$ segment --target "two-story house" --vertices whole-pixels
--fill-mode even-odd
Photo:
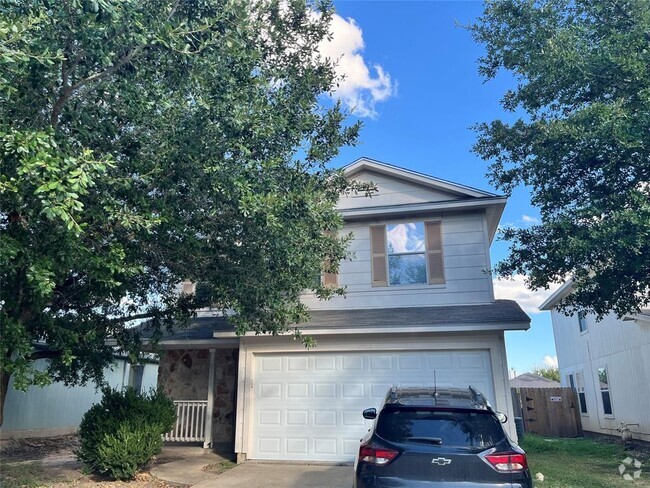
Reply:
[[[347,178],[373,182],[379,191],[371,198],[355,195],[340,198],[339,208],[345,223],[342,233],[353,233],[352,260],[342,262],[338,276],[328,278],[347,288],[347,295],[323,302],[308,293],[302,298],[311,309],[311,320],[300,327],[317,340],[317,347],[308,350],[290,337],[244,335],[239,338],[223,317],[201,316],[194,321],[193,327],[163,341],[168,350],[161,358],[159,382],[175,400],[209,400],[208,418],[215,418],[206,435],[216,448],[234,448],[239,460],[352,461],[358,453],[359,441],[370,425],[361,415],[363,409],[379,405],[391,386],[474,386],[485,394],[493,406],[510,417],[506,430],[515,439],[504,337],[505,330],[526,330],[530,319],[514,301],[495,300],[492,285],[489,249],[506,202],[505,197],[363,158],[344,168]]]
[[[650,442],[650,344],[650,310],[646,309],[639,313],[619,319],[613,313],[596,322],[594,315],[589,314],[584,317],[576,315],[566,315],[556,309],[558,302],[572,291],[572,282],[569,280],[557,290],[541,305],[539,309],[551,311],[552,322],[562,386],[573,388],[577,394],[583,430],[587,433],[621,435],[617,430],[623,422],[629,425],[634,439]]]

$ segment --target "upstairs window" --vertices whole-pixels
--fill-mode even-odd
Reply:
[[[387,243],[389,285],[423,284],[427,283],[426,260],[424,222],[386,225]]]
[[[587,329],[587,322],[585,317],[580,316],[578,317],[579,323],[579,328],[580,332],[585,332]]]
[[[373,286],[391,286],[425,284],[440,284],[445,283],[442,251],[441,224],[438,220],[425,222],[410,222],[395,224],[370,226],[371,237],[372,281]]]

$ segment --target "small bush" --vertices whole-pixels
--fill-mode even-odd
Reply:
[[[159,453],[162,447],[162,435],[173,428],[176,418],[174,404],[159,390],[142,395],[129,388],[121,392],[107,387],[103,392],[102,402],[92,406],[84,416],[81,423],[79,432],[81,445],[76,454],[80,461],[84,463],[88,471],[122,480],[133,478],[135,474],[145,466],[153,456]]]
[[[100,472],[106,473],[116,479],[131,479],[155,455],[160,452],[162,445],[162,438],[157,425],[134,427],[128,424],[122,424],[115,434],[106,435],[98,447],[98,456],[97,465]]]

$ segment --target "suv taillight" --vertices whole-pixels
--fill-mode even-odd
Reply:
[[[377,465],[387,465],[399,455],[398,451],[393,450],[369,444],[361,444],[359,451],[359,461],[366,462]]]
[[[500,472],[513,472],[524,471],[527,467],[527,459],[525,454],[517,453],[502,453],[496,454],[485,455],[484,458],[493,468]]]

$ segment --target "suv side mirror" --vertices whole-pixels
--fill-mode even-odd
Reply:
[[[499,419],[501,423],[506,423],[508,419],[507,415],[505,413],[499,412],[495,412],[496,417]]]
[[[376,408],[369,408],[364,410],[362,414],[365,419],[372,420],[376,418],[377,417],[377,413]]]

